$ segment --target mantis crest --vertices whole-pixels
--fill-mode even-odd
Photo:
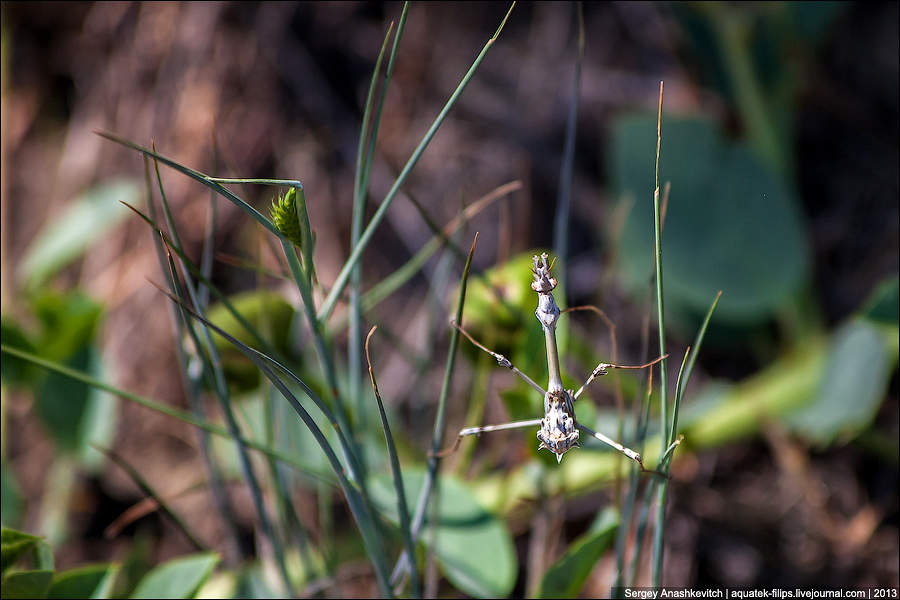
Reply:
[[[536,436],[539,441],[538,449],[546,449],[555,454],[558,464],[566,452],[579,445],[580,431],[610,446],[636,462],[644,469],[640,454],[578,422],[575,413],[575,402],[593,380],[608,373],[609,369],[643,369],[659,362],[667,356],[660,357],[646,364],[636,366],[599,363],[581,387],[576,391],[565,389],[562,381],[556,335],[556,326],[561,314],[552,293],[558,282],[552,275],[547,253],[540,256],[534,255],[532,272],[534,277],[530,287],[538,294],[538,303],[535,314],[545,334],[545,339],[549,378],[546,390],[512,364],[506,357],[487,348],[478,342],[458,324],[453,323],[472,344],[494,357],[499,365],[509,369],[542,395],[544,400],[544,414],[543,418],[477,427],[465,428],[460,431],[452,447],[442,451],[440,455],[451,453],[457,448],[462,437],[501,430],[539,426]]]

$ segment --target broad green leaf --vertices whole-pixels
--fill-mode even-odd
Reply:
[[[477,339],[483,339],[492,335],[503,341],[494,350],[509,357],[513,348],[510,344],[512,335],[519,333],[523,325],[531,325],[523,322],[523,316],[534,310],[532,304],[536,305],[537,296],[530,286],[531,282],[532,256],[541,252],[537,250],[519,254],[502,264],[489,269],[480,277],[473,277],[468,283],[465,317],[463,325]],[[451,293],[454,300],[459,292],[455,288]]]
[[[38,348],[41,356],[56,360],[64,360],[89,344],[95,336],[104,307],[85,294],[76,291],[63,294],[47,291],[33,297],[32,308],[41,325],[41,332],[35,339],[34,346]]]
[[[43,375],[35,395],[35,411],[61,450],[76,454],[80,459],[82,466],[95,467],[99,465],[102,457],[89,447],[91,442],[107,446],[113,434],[116,421],[116,400],[109,394],[57,373]],[[42,329],[37,345],[42,356],[63,362],[67,366],[88,373],[105,380],[104,367],[94,342],[103,307],[83,294],[74,292],[67,294],[44,293],[33,300],[33,308],[41,323]]]
[[[219,560],[219,556],[211,553],[191,555],[170,561],[153,569],[142,579],[130,598],[160,598],[193,598],[197,592],[212,572]]]
[[[132,539],[114,579],[111,592],[109,596],[113,598],[128,598],[143,578],[151,569],[150,561],[155,543],[151,537],[143,530],[139,530]]]
[[[129,179],[116,179],[89,189],[70,204],[53,215],[28,248],[19,269],[19,273],[24,277],[27,288],[34,289],[49,277],[85,252],[90,245],[101,238],[130,212],[120,201],[136,204],[140,201],[140,188],[137,183]]]
[[[827,446],[838,437],[848,438],[854,436],[871,422],[883,401],[892,372],[889,356],[881,334],[876,327],[861,319],[855,319],[842,326],[834,335],[828,353],[820,385],[813,401],[790,415],[787,422],[798,432],[814,443]]]
[[[507,597],[512,590],[516,580],[518,565],[510,533],[505,523],[484,509],[465,485],[456,478],[445,474],[441,476],[438,499],[439,519],[436,529],[435,557],[443,573],[453,586],[466,594],[477,597]],[[398,520],[396,497],[390,475],[373,477],[370,489],[373,500],[387,518],[396,524]],[[408,507],[414,507],[424,481],[424,471],[408,469],[403,475]],[[419,539],[430,544],[429,524],[427,520]]]
[[[762,320],[800,290],[809,276],[809,245],[805,224],[795,199],[780,178],[767,170],[745,145],[724,140],[712,122],[705,119],[682,119],[663,116],[659,179],[661,187],[671,180],[671,190],[664,227],[664,275],[667,309],[686,309],[701,315],[707,311],[710,299],[719,290],[726,292],[717,310],[717,319],[734,323],[750,323]],[[654,168],[656,153],[656,114],[649,116],[633,116],[620,119],[613,128],[610,170],[618,196],[635,200],[622,234],[618,258],[627,286],[644,293],[650,276],[654,249],[653,204]]]
[[[615,509],[607,508],[600,514],[596,523],[590,532],[580,537],[572,543],[563,556],[554,563],[545,573],[540,586],[539,598],[576,598],[598,560],[613,542],[620,522],[620,517]]]
[[[41,541],[40,537],[35,536],[13,529],[3,527],[0,531],[0,569],[3,573],[19,559],[22,555]]]
[[[4,599],[40,599],[45,598],[53,576],[53,571],[47,570],[34,570],[30,571],[25,571],[15,572],[5,576],[0,587],[0,595]]]
[[[56,598],[63,599],[80,599],[103,598],[108,597],[118,568],[115,564],[97,564],[84,566],[57,573],[54,576],[46,597],[52,599]]]

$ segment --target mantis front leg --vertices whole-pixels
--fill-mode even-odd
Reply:
[[[460,431],[453,445],[446,449],[440,451],[434,456],[443,457],[456,451],[463,437],[471,435],[478,435],[482,433],[511,429],[528,427],[541,424],[542,419],[531,419],[531,420],[511,422],[502,424],[465,428]]]

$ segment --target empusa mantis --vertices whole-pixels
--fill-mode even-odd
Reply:
[[[543,329],[545,336],[549,377],[547,391],[512,364],[506,357],[487,348],[478,342],[456,322],[452,323],[472,344],[494,357],[500,365],[511,370],[544,397],[544,416],[540,418],[494,425],[465,428],[460,431],[452,447],[441,451],[438,455],[445,455],[455,451],[464,436],[503,430],[539,426],[537,437],[540,442],[538,449],[546,449],[554,453],[559,463],[566,452],[579,444],[580,430],[612,447],[640,465],[641,470],[645,470],[639,453],[577,422],[574,403],[595,378],[607,374],[609,369],[642,369],[653,365],[664,359],[665,355],[645,364],[636,366],[599,363],[582,386],[576,391],[565,389],[562,382],[556,338],[556,325],[561,313],[552,293],[558,282],[552,275],[547,253],[533,256],[533,280],[531,287],[538,295],[538,304],[535,314]]]

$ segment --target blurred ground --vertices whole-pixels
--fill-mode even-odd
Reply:
[[[18,262],[35,233],[81,190],[110,176],[141,174],[141,158],[93,135],[96,128],[113,132],[211,173],[214,143],[222,175],[302,179],[307,190],[321,281],[332,282],[348,252],[354,156],[365,91],[387,22],[400,14],[398,3],[72,3],[3,3],[4,71],[2,141],[3,312],[17,313]],[[898,585],[898,463],[887,465],[853,443],[813,454],[773,426],[762,440],[738,444],[678,465],[672,490],[665,580],[671,584],[765,586]],[[797,100],[795,157],[799,191],[812,236],[816,296],[825,322],[833,325],[848,315],[882,278],[898,271],[898,4],[848,4],[810,57]],[[483,270],[524,249],[550,245],[574,54],[572,10],[559,3],[522,4],[420,163],[404,191],[421,202],[438,223],[447,223],[467,203],[505,182],[521,178],[525,188],[475,218],[462,241],[480,231],[475,267]],[[658,80],[665,79],[667,112],[712,116],[740,131],[733,108],[704,78],[671,6],[640,3],[586,4],[586,49],[579,114],[571,230],[571,304],[593,302],[610,241],[600,235],[617,199],[610,196],[603,155],[612,117],[628,110],[656,110]],[[132,218],[93,248],[81,266],[67,271],[58,286],[79,285],[106,304],[103,344],[123,388],[183,406],[164,302],[145,278],[160,280],[147,227]],[[381,125],[370,203],[380,200],[444,101],[507,9],[500,3],[424,3],[413,4]],[[123,405],[115,447],[164,493],[178,490],[202,473],[193,431],[135,406]],[[98,477],[81,480],[70,539],[59,552],[58,567],[116,558],[134,527],[113,542],[102,539],[102,530],[141,494],[112,466]],[[6,457],[29,499],[39,499],[53,449],[23,399],[9,403],[4,442]],[[393,205],[366,258],[366,287],[392,271],[431,236],[406,196]],[[208,193],[171,171],[163,176],[188,247],[200,254]],[[741,378],[760,366],[739,347],[705,350],[699,362],[703,374]],[[257,243],[243,214],[222,203],[218,250],[243,255]],[[604,292],[605,309],[616,317],[622,340],[639,332],[641,309],[616,291]],[[212,546],[224,533],[198,494],[176,505]],[[401,332],[406,303],[426,288],[421,278],[379,310],[378,318]],[[189,549],[167,525],[150,517],[158,560]],[[567,509],[567,533],[573,537],[606,497],[598,493]],[[251,288],[253,275],[217,262],[213,279],[226,291]],[[898,439],[897,377],[877,419],[883,431]],[[258,207],[266,207],[270,191],[245,190]],[[247,533],[253,511],[245,497],[238,503]],[[587,594],[606,595],[603,572]],[[39,506],[29,503],[26,523],[33,526]],[[518,538],[522,566],[528,528]],[[385,375],[385,397],[399,396]]]

